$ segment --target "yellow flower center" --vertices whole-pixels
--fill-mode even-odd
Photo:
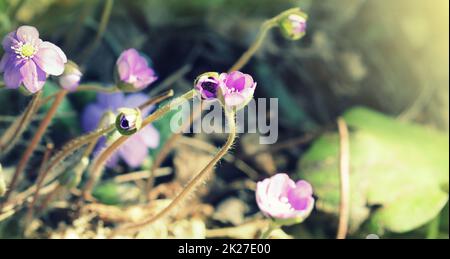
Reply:
[[[34,46],[28,43],[24,44],[21,48],[20,53],[23,57],[27,57],[28,58],[34,55],[35,54],[35,50]]]

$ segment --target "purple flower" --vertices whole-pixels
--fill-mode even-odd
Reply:
[[[311,212],[314,206],[314,198],[312,197],[313,191],[311,186],[308,182],[301,180],[296,183],[286,174],[278,174],[257,183],[256,198],[257,203],[261,211],[267,216],[282,220],[293,220],[298,223],[304,220]]]
[[[97,102],[87,106],[82,115],[82,124],[84,131],[88,132],[95,130],[104,113],[108,111],[112,111],[117,115],[119,109],[124,107],[129,108],[135,108],[148,100],[148,97],[144,94],[133,94],[126,96],[122,93],[106,94],[100,92],[97,96]],[[139,167],[149,155],[148,148],[157,148],[160,140],[159,133],[152,125],[148,125],[136,133],[129,137],[129,138],[110,159],[107,164],[108,167],[115,167],[121,157],[130,167]],[[146,116],[151,113],[152,107],[141,110],[142,116]],[[97,151],[101,150],[105,143],[104,138],[97,148]]]
[[[214,72],[206,72],[208,73],[204,73],[198,77],[195,81],[194,85],[196,90],[200,93],[202,99],[207,100],[212,100],[217,98],[218,91],[220,82],[219,81],[219,77],[218,73]]]
[[[65,67],[64,73],[59,77],[59,83],[61,87],[67,90],[71,91],[75,91],[79,84],[81,80],[82,75],[83,75],[79,69],[79,67],[73,62],[69,60],[66,64]]]
[[[244,107],[253,97],[256,86],[256,83],[251,76],[238,71],[234,71],[229,74],[222,73],[219,78],[221,84],[220,85],[225,104],[228,107],[239,109]]]
[[[117,61],[117,68],[120,80],[125,84],[121,86],[128,90],[141,90],[145,88],[152,83],[158,79],[153,69],[149,67],[148,63],[145,57],[141,56],[136,49],[128,49],[123,52],[120,56]]]
[[[4,72],[4,79],[6,87],[11,88],[18,88],[22,83],[32,94],[42,89],[48,75],[60,76],[64,70],[64,65],[67,61],[66,56],[60,48],[50,42],[42,41],[39,37],[39,33],[35,27],[29,26],[21,26],[16,30],[6,35],[2,43],[5,53],[0,62],[0,72]]]

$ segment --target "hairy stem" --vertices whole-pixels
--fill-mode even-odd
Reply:
[[[51,122],[53,117],[56,113],[59,106],[63,100],[67,93],[67,90],[60,90],[53,103],[46,115],[40,124],[37,131],[31,141],[20,160],[13,175],[13,177],[10,183],[8,192],[5,197],[3,204],[7,202],[10,194],[15,188],[18,180],[24,170],[36,147],[38,145]]]
[[[177,197],[165,208],[154,216],[149,219],[139,223],[126,226],[117,230],[117,231],[128,230],[133,230],[141,228],[154,222],[162,218],[167,215],[193,192],[203,181],[212,172],[215,165],[226,155],[228,151],[232,146],[236,137],[236,131],[235,112],[230,112],[226,114],[230,132],[227,139],[226,143],[224,145],[210,162],[206,166],[203,170],[194,177]]]
[[[44,157],[41,163],[40,170],[39,168],[37,179],[36,187],[36,191],[28,207],[28,211],[27,213],[26,220],[27,226],[31,221],[33,217],[33,212],[35,204],[39,196],[39,192],[42,186],[43,181],[45,178],[48,171],[45,168],[49,158],[50,158],[50,155],[54,148],[53,144],[49,143],[44,154]]]
[[[146,192],[149,196],[152,188],[154,184],[154,175],[155,171],[159,168],[169,154],[175,144],[183,134],[183,132],[190,127],[193,122],[201,116],[203,107],[203,105],[200,110],[190,115],[189,119],[183,123],[180,128],[180,133],[174,133],[166,142],[157,155],[153,164],[150,170],[150,175],[147,181],[146,188]]]
[[[264,22],[261,26],[255,41],[253,43],[249,48],[238,60],[229,70],[229,72],[236,71],[242,69],[249,61],[259,49],[262,45],[270,29],[278,26],[278,22],[283,18],[292,13],[299,11],[299,8],[293,8],[283,12],[272,18]]]
[[[69,155],[79,148],[83,146],[93,142],[97,139],[104,135],[109,133],[115,130],[115,125],[114,124],[102,129],[98,129],[95,131],[88,134],[77,139],[73,140],[64,146],[62,150],[52,159],[48,167],[47,166],[47,171],[52,171],[55,166],[56,166]],[[167,98],[173,96],[173,89],[166,92],[155,97],[144,103],[139,106],[140,109],[144,109],[149,106],[158,103]]]
[[[122,91],[116,87],[105,87],[101,85],[97,84],[82,84],[78,86],[76,90],[77,92],[82,91],[91,91],[103,93],[116,93]]]
[[[40,91],[34,94],[32,99],[25,110],[20,116],[20,118],[13,122],[13,123],[5,132],[0,139],[0,155],[4,155],[10,151],[26,129],[31,121],[33,116],[39,108],[41,103],[42,91]]]

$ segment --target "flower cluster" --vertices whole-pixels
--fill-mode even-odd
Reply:
[[[219,74],[215,72],[208,72],[201,75],[194,82],[196,89],[204,100],[213,100],[217,99],[221,100],[224,106],[238,110],[246,106],[253,97],[257,84],[250,75],[237,71],[235,71],[228,74],[226,73]]]
[[[114,153],[105,164],[109,167],[115,167],[122,158],[129,167],[140,167],[149,155],[149,149],[156,149],[161,139],[159,133],[147,120],[142,120],[152,112],[154,107],[136,108],[143,103],[148,104],[148,97],[141,93],[126,95],[122,92],[134,92],[143,90],[157,80],[156,72],[150,67],[151,61],[134,49],[127,49],[121,53],[116,62],[116,69],[114,76],[116,83],[115,88],[105,89],[109,92],[122,91],[117,93],[98,93],[96,102],[88,105],[82,115],[82,125],[85,132],[90,132],[100,127],[104,127],[114,133],[100,139],[93,154],[99,154],[106,144],[110,144],[120,138],[126,142],[121,145],[108,145],[109,150],[96,161],[98,166],[93,168],[101,170],[108,155]],[[53,113],[46,119],[47,125],[44,124],[43,129],[47,127],[59,104],[68,91],[76,91],[83,75],[78,65],[69,60],[61,49],[52,43],[42,40],[37,29],[31,26],[22,26],[4,37],[2,45],[5,52],[0,62],[0,73],[3,73],[5,87],[15,89],[22,86],[32,94],[41,90],[49,76],[58,76],[59,85],[65,90],[55,97]],[[261,211],[280,225],[288,225],[302,222],[311,212],[315,203],[312,186],[304,180],[295,182],[286,174],[277,174],[272,177],[257,183],[256,200]],[[200,75],[194,82],[194,89],[204,101],[219,101],[226,109],[229,121],[232,129],[227,141],[213,161],[217,163],[233,145],[236,135],[235,111],[242,109],[253,99],[257,84],[250,75],[237,71],[226,73],[208,72]],[[295,7],[270,20],[270,28],[278,26],[285,37],[292,40],[298,40],[305,35],[307,24],[307,15]],[[6,188],[0,164],[0,197],[5,194]],[[87,156],[82,159],[77,170],[83,172],[89,163]],[[196,95],[193,89],[179,99],[189,99]],[[44,131],[36,135],[31,143],[39,143]],[[248,59],[243,62],[237,62],[233,69],[240,69]],[[34,145],[24,154],[33,154]],[[78,183],[81,178],[81,172],[73,182]],[[164,109],[160,109],[155,115],[162,116]],[[260,43],[267,31],[262,31],[259,42]],[[196,176],[193,181],[201,182],[201,176]],[[199,175],[212,171],[205,168]],[[245,58],[255,54],[249,52]],[[109,126],[115,122],[115,128]],[[210,163],[210,169],[215,165]]]

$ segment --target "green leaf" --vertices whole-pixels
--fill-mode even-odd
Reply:
[[[350,138],[351,168],[351,211],[350,218],[351,230],[356,230],[370,215],[370,209],[374,206],[378,207],[371,216],[371,223],[380,231],[387,230],[398,233],[403,233],[418,228],[436,217],[448,201],[448,195],[449,169],[449,139],[447,135],[421,125],[399,122],[394,119],[380,113],[364,108],[354,108],[345,113],[344,117],[351,131]],[[299,163],[299,175],[312,183],[319,199],[317,203],[318,209],[337,215],[339,203],[339,177],[338,162],[339,138],[337,133],[329,133],[318,139],[303,157]]]

